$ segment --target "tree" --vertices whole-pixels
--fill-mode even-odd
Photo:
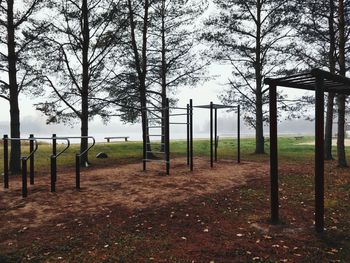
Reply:
[[[342,94],[337,95],[338,113],[338,132],[337,143],[338,165],[341,167],[347,167],[347,164],[345,150],[345,146],[344,142],[345,138],[345,113],[346,95]],[[345,20],[345,13],[344,0],[339,0],[338,12],[339,20],[339,70],[341,76],[346,76],[346,62],[345,58],[346,48],[346,43]]]
[[[149,100],[155,107],[166,108],[166,99],[169,93],[175,93],[178,87],[189,85],[193,86],[200,81],[206,79],[203,75],[205,68],[208,64],[208,59],[203,59],[201,51],[197,42],[198,30],[195,25],[195,19],[201,16],[207,7],[207,1],[202,1],[184,0],[180,1],[170,0],[156,0],[153,5],[153,11],[151,19],[150,30],[150,76],[152,84],[148,89],[154,92]],[[165,134],[164,127],[161,134]],[[161,126],[165,126],[163,120]]]
[[[78,119],[81,125],[81,136],[88,136],[89,120],[98,115],[106,119],[110,113],[99,97],[103,97],[104,91],[113,88],[114,68],[118,62],[115,51],[116,45],[120,40],[118,32],[126,26],[122,23],[117,26],[111,23],[117,21],[120,14],[119,3],[112,0],[85,0],[77,1],[63,0],[52,3],[51,28],[42,41],[45,54],[42,65],[46,73],[43,77],[43,83],[49,87],[52,91],[49,99],[36,105],[38,110],[44,113],[48,118],[47,123],[62,122],[66,123]],[[88,138],[81,138],[80,152],[86,151],[88,145]],[[87,163],[87,155],[81,158],[82,165]]]
[[[202,36],[213,44],[214,54],[214,58],[221,62],[232,65],[232,77],[229,81],[229,89],[221,96],[222,102],[231,104],[239,101],[244,112],[245,121],[251,126],[255,128],[256,134],[256,153],[264,153],[263,123],[268,120],[267,111],[264,107],[268,100],[266,92],[263,87],[263,79],[268,75],[270,76],[275,74],[288,73],[288,71],[282,72],[279,69],[286,67],[292,56],[285,55],[292,44],[291,39],[293,31],[287,26],[297,18],[297,6],[292,1],[282,0],[230,0],[226,1],[222,0],[213,0],[219,9],[219,11],[214,18],[209,18],[204,25],[209,30]],[[282,109],[289,110],[293,110],[287,104],[283,104]],[[284,96],[280,94],[279,100],[283,100]]]
[[[4,99],[9,102],[10,108],[10,132],[12,138],[20,138],[20,122],[19,99],[20,93],[31,87],[36,86],[37,74],[35,69],[30,62],[30,51],[36,47],[38,37],[42,34],[47,26],[34,18],[35,14],[41,9],[44,1],[38,0],[27,0],[18,2],[13,0],[2,0],[0,3],[0,28],[1,32],[0,37],[0,70],[2,74],[0,82],[0,98]],[[13,173],[20,173],[20,168],[21,145],[20,141],[11,141],[10,170]],[[30,90],[29,93],[34,92]]]
[[[338,1],[330,0],[324,0],[322,1],[302,1],[303,11],[303,18],[298,25],[300,38],[299,46],[293,52],[299,55],[298,60],[309,67],[317,67],[326,68],[332,73],[344,75],[341,71],[340,60],[340,30]],[[332,133],[334,109],[334,100],[335,94],[331,93],[328,96],[326,121],[325,134],[325,159],[332,159]],[[340,132],[338,130],[338,162],[346,165],[345,153],[344,141],[344,128],[345,109],[340,104],[338,121]],[[345,35],[345,41],[346,43],[348,34]],[[344,65],[342,71],[346,70]]]

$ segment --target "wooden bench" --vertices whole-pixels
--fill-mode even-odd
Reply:
[[[305,137],[303,136],[295,136],[294,138],[297,140],[303,139]]]
[[[126,143],[128,140],[129,136],[120,136],[118,137],[104,137],[104,139],[106,139],[108,143],[113,139],[124,139]]]

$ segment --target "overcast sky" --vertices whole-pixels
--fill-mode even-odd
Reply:
[[[231,74],[231,66],[226,66],[213,64],[209,69],[208,75],[217,76],[216,78],[196,87],[187,87],[179,88],[176,97],[179,99],[178,106],[185,106],[192,97],[194,105],[208,104],[212,101],[215,103],[220,103],[218,96],[223,92],[224,86]],[[79,122],[72,127],[61,125],[45,125],[45,116],[35,110],[33,104],[40,101],[21,94],[20,97],[21,129],[22,135],[26,136],[31,133],[39,135],[49,135],[53,133],[60,135],[74,134],[79,135]],[[100,140],[104,136],[126,136],[130,135],[131,139],[141,139],[141,129],[139,124],[134,125],[124,124],[120,122],[118,118],[113,118],[110,123],[106,126],[98,117],[90,123],[90,135],[96,135]],[[208,132],[209,126],[209,110],[196,109],[194,113],[194,131],[196,137],[203,137]],[[219,119],[219,134],[223,134],[227,135],[236,129],[236,118],[235,114],[220,110],[218,115]],[[313,132],[313,124],[305,121],[298,121],[292,123],[286,122],[280,125],[280,132],[285,133],[292,133],[296,134]],[[0,134],[9,134],[9,106],[7,101],[0,99]],[[172,138],[179,138],[185,136],[185,127],[171,127]],[[254,131],[244,126],[241,133],[253,135]],[[302,95],[303,94],[290,91],[286,91],[292,96],[296,94]]]

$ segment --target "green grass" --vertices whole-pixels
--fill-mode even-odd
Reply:
[[[92,164],[100,164],[104,165],[123,162],[136,162],[141,160],[142,156],[142,142],[119,142],[117,143],[99,143],[94,146],[89,153],[89,159]],[[305,137],[297,140],[293,137],[279,137],[278,142],[280,160],[292,161],[312,160],[314,157],[314,145],[299,145],[302,143],[313,141],[314,137]],[[241,140],[241,150],[242,160],[265,161],[269,159],[269,141],[265,142],[265,150],[267,154],[261,155],[254,154],[255,146],[255,142],[254,138],[245,138]],[[51,144],[39,144],[38,150],[35,155],[35,166],[37,171],[48,171],[50,167]],[[236,159],[237,155],[237,139],[220,139],[218,150],[218,154],[219,158],[228,159]],[[75,153],[79,152],[79,145],[75,144],[70,146],[69,150],[58,158],[58,166],[74,167],[75,157]],[[194,140],[194,156],[210,156],[210,147],[209,140]],[[170,146],[171,150],[171,156],[174,157],[186,156],[187,145],[186,141],[172,141]],[[100,152],[106,152],[109,158],[105,160],[96,159],[96,154]],[[0,148],[0,171],[3,171],[3,147],[1,143]],[[23,144],[22,149],[23,156],[27,155],[29,146]],[[152,146],[154,150],[159,150],[156,143]],[[63,149],[64,145],[58,145],[58,150]],[[336,156],[335,147],[334,149],[334,156]]]

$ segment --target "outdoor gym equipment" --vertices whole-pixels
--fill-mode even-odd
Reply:
[[[28,156],[21,156],[22,180],[22,197],[27,197],[27,192],[28,194],[27,187],[27,161],[34,155],[38,148],[38,144],[36,139],[32,138],[33,139],[25,138],[11,138],[7,136],[9,135],[5,135],[3,136],[4,148],[4,188],[9,188],[9,179],[8,158],[8,141],[27,141],[31,140],[33,142],[30,147],[30,151]]]

